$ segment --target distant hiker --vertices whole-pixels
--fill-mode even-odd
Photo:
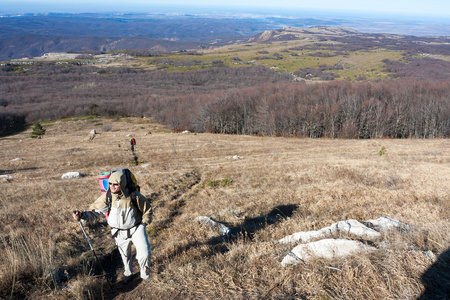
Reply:
[[[134,138],[130,138],[131,151],[134,151],[134,147],[136,144],[136,140]]]
[[[150,282],[150,269],[151,257],[150,246],[145,228],[147,224],[151,223],[152,211],[150,201],[136,190],[130,194],[127,187],[127,182],[126,175],[121,172],[113,172],[109,178],[109,191],[102,195],[90,206],[89,211],[84,211],[74,210],[73,217],[76,221],[91,222],[99,218],[103,215],[107,216],[107,222],[111,228],[111,232],[122,258],[124,266],[124,277],[122,282],[128,282],[133,274],[132,261],[131,243],[133,243],[136,249],[136,255],[140,268],[140,276],[145,282]]]

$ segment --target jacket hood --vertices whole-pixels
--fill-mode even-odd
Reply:
[[[128,194],[128,190],[126,187],[126,177],[124,173],[120,172],[116,172],[112,173],[108,181],[111,184],[119,184],[122,192],[126,197]]]

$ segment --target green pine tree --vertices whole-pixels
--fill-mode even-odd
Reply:
[[[31,134],[31,137],[34,138],[41,138],[45,133],[46,129],[43,128],[41,124],[37,123],[36,123]]]

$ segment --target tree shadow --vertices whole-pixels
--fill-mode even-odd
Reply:
[[[298,207],[297,205],[291,204],[289,205],[283,205],[275,207],[267,214],[252,218],[247,219],[240,225],[230,228],[230,234],[226,236],[218,236],[210,239],[204,243],[198,241],[194,241],[178,247],[171,253],[168,256],[164,257],[155,258],[158,272],[162,272],[165,267],[163,262],[166,260],[170,261],[180,254],[185,252],[193,248],[200,247],[204,245],[208,245],[208,250],[204,252],[204,256],[212,256],[218,254],[218,253],[223,254],[229,251],[229,244],[234,242],[240,237],[244,237],[244,239],[253,239],[256,232],[266,227],[274,224],[293,215],[293,213]]]
[[[230,235],[235,236],[241,234],[248,238],[253,239],[255,233],[260,230],[269,225],[272,225],[283,219],[285,219],[292,216],[293,213],[297,208],[299,206],[292,204],[288,205],[283,205],[275,207],[271,210],[268,214],[259,216],[254,218],[246,219],[243,224],[235,227],[230,228]]]
[[[26,116],[24,115],[9,114],[5,113],[0,113],[0,138],[8,137],[9,136],[18,134],[27,130],[28,126],[26,122]]]
[[[225,243],[232,242],[239,237],[244,237],[244,239],[253,239],[256,232],[266,227],[274,224],[282,220],[292,216],[293,212],[299,207],[293,203],[288,205],[282,205],[274,207],[268,214],[258,216],[254,218],[245,219],[244,223],[240,225],[230,228],[230,232],[228,236],[224,236],[216,237],[211,239],[206,243],[213,248],[214,252],[224,253],[228,251],[228,247]]]
[[[29,167],[27,168],[23,168],[11,170],[0,170],[0,175],[9,174],[15,173],[19,171],[28,171],[40,169],[37,167]]]
[[[437,258],[436,262],[431,265],[424,273],[421,277],[422,282],[425,286],[425,290],[423,294],[418,298],[419,300],[436,299],[450,299],[450,248],[449,248],[444,252]]]

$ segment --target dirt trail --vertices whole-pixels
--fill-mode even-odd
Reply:
[[[165,218],[160,219],[156,222],[152,223],[152,227],[160,229],[156,232],[151,233],[155,235],[170,227],[176,217],[181,214],[181,208],[185,205],[186,197],[195,186],[200,182],[201,176],[199,172],[194,170],[186,173],[179,178],[174,179],[171,183],[166,184],[150,195],[146,195],[151,201],[155,211],[162,207],[169,206],[172,213]],[[123,268],[120,256],[116,248],[112,252],[108,253],[103,257],[102,264],[109,267],[105,268],[112,283],[112,289],[111,291],[105,283],[104,295],[105,299],[130,299],[149,298],[148,291],[153,283],[144,283],[139,276],[139,267],[136,260],[133,261],[134,273],[131,281],[125,284],[121,282]],[[163,271],[162,265],[158,263],[158,267],[151,271],[159,273]],[[156,257],[152,257],[152,261],[159,259]],[[97,273],[102,272],[99,269]]]

